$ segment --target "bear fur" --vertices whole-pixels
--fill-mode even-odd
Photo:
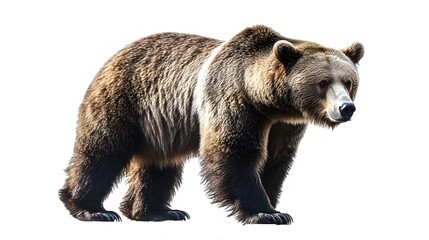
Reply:
[[[120,206],[120,211],[129,219],[145,221],[184,220],[190,217],[185,211],[170,209],[170,203],[180,183],[184,162],[192,156],[200,156],[202,180],[212,201],[226,207],[241,223],[260,223],[289,224],[293,221],[290,215],[275,210],[284,180],[290,168],[299,144],[309,123],[333,128],[339,124],[349,120],[355,109],[353,102],[359,82],[356,66],[365,51],[359,42],[341,50],[333,49],[311,42],[286,38],[266,26],[255,26],[243,30],[228,41],[223,41],[195,35],[175,33],[162,33],[144,38],[129,45],[117,53],[102,67],[89,87],[80,106],[73,156],[66,171],[68,176],[63,187],[59,192],[60,198],[73,217],[85,221],[120,221],[119,214],[104,209],[103,202],[114,186],[124,174],[129,178],[129,189]]]

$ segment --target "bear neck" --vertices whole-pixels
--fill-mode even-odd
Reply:
[[[254,62],[247,67],[245,72],[244,91],[248,99],[255,108],[269,119],[284,121],[288,121],[289,118],[292,122],[305,122],[303,114],[298,109],[294,107],[292,99],[292,90],[289,84],[289,80],[285,68],[275,57],[273,53],[266,53],[265,56],[261,56],[255,59]]]

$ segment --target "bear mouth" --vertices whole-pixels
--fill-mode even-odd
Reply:
[[[337,119],[332,116],[330,116],[327,110],[317,113],[313,112],[313,114],[305,113],[304,112],[304,116],[307,121],[307,123],[310,123],[320,127],[329,128],[333,129],[340,124],[344,122],[342,119]]]
[[[327,111],[327,114],[326,114],[329,121],[333,123],[342,123],[346,122],[351,121],[351,116],[344,116],[337,111]]]

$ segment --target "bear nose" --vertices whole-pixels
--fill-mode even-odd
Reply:
[[[350,103],[343,103],[339,108],[341,115],[344,121],[349,121],[351,118],[356,109],[356,108],[354,104],[349,102]]]

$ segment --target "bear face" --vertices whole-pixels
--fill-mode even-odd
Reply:
[[[285,89],[281,93],[288,97],[284,101],[292,108],[298,111],[298,117],[292,118],[292,121],[299,122],[312,122],[318,125],[334,128],[339,124],[350,120],[356,108],[353,102],[357,91],[359,78],[356,66],[364,53],[363,45],[359,43],[354,43],[349,47],[339,50],[327,48],[315,43],[293,40],[290,42],[286,40],[280,40],[274,46],[273,50],[276,57],[283,65],[286,73],[283,76],[282,86],[275,86],[281,89]],[[277,96],[280,100],[283,96]]]

